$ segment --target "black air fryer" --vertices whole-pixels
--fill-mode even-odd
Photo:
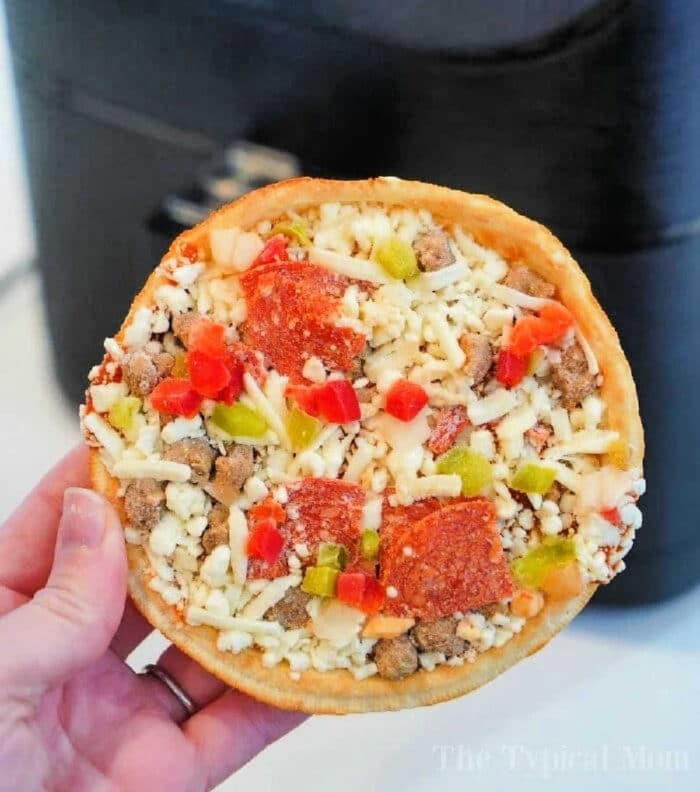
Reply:
[[[665,598],[691,586],[700,577],[700,541],[693,500],[698,479],[700,436],[695,406],[700,388],[695,312],[700,294],[700,19],[694,0],[464,0],[460,3],[434,0],[199,0],[154,1],[5,0],[32,193],[41,272],[58,379],[72,402],[80,401],[86,372],[101,350],[96,340],[114,332],[134,292],[165,248],[169,236],[200,218],[208,209],[256,185],[297,173],[343,177],[389,174],[435,181],[495,196],[549,226],[573,250],[618,329],[638,382],[648,444],[646,471],[651,490],[644,500],[645,524],[630,556],[630,568],[599,595],[607,601],[638,603]]]

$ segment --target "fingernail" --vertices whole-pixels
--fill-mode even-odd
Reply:
[[[105,502],[100,496],[90,490],[81,488],[67,488],[64,493],[62,521],[60,533],[61,543],[65,545],[78,545],[88,548],[95,548],[101,543],[104,532],[105,520]]]

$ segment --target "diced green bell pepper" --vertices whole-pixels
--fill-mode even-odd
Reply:
[[[302,451],[317,437],[321,430],[321,421],[307,414],[295,407],[293,407],[289,412],[286,418],[286,429],[294,451]]]
[[[546,466],[533,463],[525,463],[518,468],[510,483],[511,488],[524,493],[544,495],[548,492],[554,481],[556,474],[556,470]]]
[[[219,428],[231,436],[250,437],[256,438],[264,435],[268,428],[265,419],[257,411],[238,401],[230,406],[220,403],[215,406],[211,416],[211,421]]]
[[[514,576],[520,585],[538,588],[542,583],[547,574],[555,567],[564,565],[576,559],[576,547],[573,539],[560,537],[547,537],[539,546],[530,551],[524,556],[512,562],[511,569]]]
[[[474,496],[480,494],[492,481],[492,470],[488,459],[483,455],[464,446],[456,446],[437,459],[437,472],[443,474],[458,474],[462,480],[462,495],[467,496]]]
[[[339,570],[343,570],[347,562],[347,552],[345,547],[341,544],[329,543],[324,542],[319,545],[317,557],[317,566],[322,567],[328,567]]]
[[[376,260],[391,277],[398,279],[409,279],[419,273],[416,256],[411,246],[398,237],[391,237],[378,243],[374,248],[373,255]]]
[[[364,558],[370,560],[375,559],[378,554],[380,538],[378,532],[374,530],[364,530],[361,537],[361,553]]]
[[[335,594],[337,578],[340,573],[336,568],[317,566],[315,567],[307,567],[304,578],[301,584],[301,589],[305,592],[314,596],[327,597],[331,597]]]
[[[115,429],[119,430],[126,435],[129,435],[135,427],[135,419],[142,406],[142,400],[134,396],[123,396],[116,400],[110,409],[108,415],[108,421]]]
[[[308,230],[305,224],[299,221],[294,221],[289,223],[280,223],[275,225],[272,229],[269,235],[270,237],[275,235],[282,234],[297,241],[302,246],[307,247],[311,245],[311,241],[308,234]]]

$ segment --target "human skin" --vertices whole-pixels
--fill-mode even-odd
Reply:
[[[174,677],[196,703],[199,712],[189,718],[173,694],[158,679],[134,673],[124,660],[152,630],[126,598],[126,561],[122,529],[115,511],[102,497],[88,490],[87,448],[78,448],[63,459],[42,481],[0,529],[0,790],[139,790],[143,789],[196,790],[210,789],[303,719],[303,715],[272,708],[225,686],[174,647],[169,647],[157,662]]]

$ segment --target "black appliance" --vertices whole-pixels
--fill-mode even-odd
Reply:
[[[693,0],[403,0],[199,0],[84,2],[77,0],[5,0],[33,202],[43,287],[58,379],[72,402],[80,400],[86,371],[101,351],[97,340],[114,331],[133,293],[166,246],[167,236],[196,220],[204,209],[254,185],[296,172],[351,177],[386,173],[435,181],[496,196],[549,226],[576,254],[619,330],[638,382],[648,441],[646,521],[630,558],[631,569],[600,594],[607,601],[642,602],[674,595],[699,580],[700,540],[693,515],[700,442],[694,395],[698,392],[696,306],[700,291],[700,100],[700,16]],[[234,144],[246,140],[266,149]]]

